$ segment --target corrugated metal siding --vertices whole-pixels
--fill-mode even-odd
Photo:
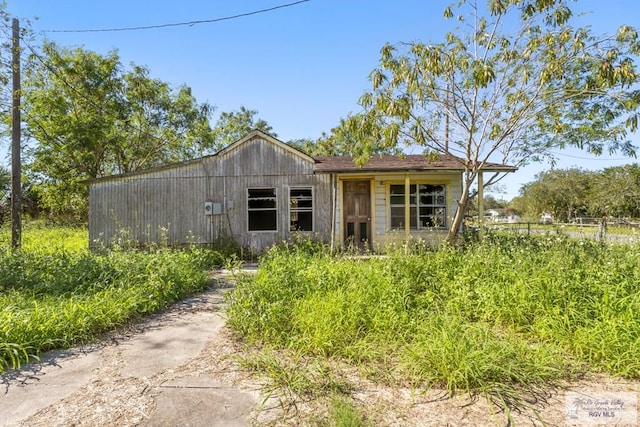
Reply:
[[[223,235],[232,237],[241,246],[259,251],[279,241],[289,239],[289,187],[313,186],[314,233],[327,241],[330,237],[333,200],[330,174],[313,174],[313,164],[309,159],[282,145],[256,137],[214,156],[207,156],[200,160],[125,176],[99,180],[90,185],[89,234],[92,246],[132,243],[146,245],[156,242],[165,242],[169,244],[211,243]],[[392,182],[404,183],[404,173],[381,174],[340,174],[339,179],[350,178],[373,179],[373,200],[372,213],[375,221],[373,240],[376,249],[382,249],[387,242],[404,240],[404,233],[389,230],[387,200],[388,185]],[[247,188],[276,188],[277,194],[278,230],[274,232],[248,232]],[[454,215],[461,192],[461,178],[459,173],[411,173],[411,181],[448,184],[447,200],[449,220]],[[335,225],[335,237],[338,244],[342,235],[341,189],[343,184],[338,181],[338,189]],[[220,203],[224,214],[208,216],[204,213],[204,201]],[[439,240],[445,233],[438,231],[413,231],[412,236]]]
[[[289,226],[289,198],[288,190],[290,186],[312,186],[314,190],[314,232],[328,239],[330,232],[330,175],[314,175],[312,163],[290,151],[262,139],[254,139],[221,156],[204,157],[201,162],[192,162],[174,167],[123,177],[96,181],[90,185],[89,237],[93,248],[102,244],[109,246],[116,242],[146,244],[165,241],[169,244],[210,243],[223,234],[229,235],[242,246],[258,250],[290,237]],[[278,232],[248,232],[247,219],[247,187],[272,187],[277,189]],[[220,203],[223,207],[223,215],[206,216],[204,212],[204,201]]]
[[[313,174],[313,164],[287,150],[262,139],[257,139],[247,143],[243,144],[237,148],[215,159],[219,161],[214,175],[231,177],[238,176],[275,176],[288,175]]]

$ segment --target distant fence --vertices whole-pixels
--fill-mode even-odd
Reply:
[[[530,235],[535,234],[556,234],[565,235],[573,238],[596,239],[599,237],[598,233],[601,219],[597,218],[591,218],[596,221],[587,220],[579,222],[565,223],[550,223],[550,224],[531,222],[506,223],[494,222],[484,222],[483,229],[487,231],[504,231],[513,233]],[[633,243],[640,242],[640,222],[613,220],[607,221],[607,225],[601,239],[606,241],[625,242]]]

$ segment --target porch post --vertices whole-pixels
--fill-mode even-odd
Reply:
[[[330,242],[330,249],[332,255],[335,249],[335,245],[336,223],[337,219],[336,215],[337,209],[337,174],[330,174],[331,198],[331,224],[330,231],[331,235]]]
[[[405,241],[408,242],[410,238],[410,182],[409,173],[405,173],[405,190],[404,194],[405,194],[404,200],[405,210],[404,214],[405,220]]]
[[[483,192],[483,172],[481,168],[478,172],[477,182],[478,184],[478,210],[480,229],[480,233],[482,236],[484,225],[484,208],[483,197],[484,199]]]

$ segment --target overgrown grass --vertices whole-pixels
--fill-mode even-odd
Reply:
[[[9,367],[15,368],[33,356],[50,349],[63,348],[90,341],[100,334],[123,325],[138,317],[163,309],[172,303],[205,288],[210,279],[206,271],[225,262],[217,252],[197,249],[180,251],[165,249],[150,251],[110,251],[99,254],[93,253],[75,243],[75,236],[85,234],[84,230],[58,229],[37,229],[37,235],[26,233],[23,250],[13,253],[7,248],[0,251],[0,372]]]
[[[266,377],[267,381],[263,389],[267,399],[272,396],[277,396],[282,406],[295,405],[297,398],[302,397],[308,399],[335,396],[346,396],[350,391],[350,384],[333,373],[327,361],[318,359],[304,357],[299,354],[290,355],[268,349],[261,350],[237,357],[240,365],[245,369]]]
[[[56,253],[61,251],[66,252],[78,252],[87,250],[88,246],[88,229],[81,227],[75,227],[54,225],[50,225],[42,220],[34,220],[23,223],[21,248],[26,251],[31,252],[43,252]],[[10,224],[8,223],[0,227],[0,250],[9,250],[11,242],[11,235]]]
[[[416,387],[444,387],[451,393],[462,391],[486,393],[503,401],[512,401],[584,371],[600,371],[629,378],[640,378],[640,268],[639,264],[640,246],[616,246],[552,237],[501,236],[489,234],[484,241],[459,250],[447,249],[408,254],[399,251],[384,258],[354,259],[333,256],[322,246],[286,246],[275,248],[265,256],[255,277],[245,277],[230,295],[229,324],[249,342],[266,344],[321,358],[338,358],[356,365],[380,381],[411,384]]]
[[[342,398],[334,398],[331,405],[330,412],[331,427],[364,427],[372,425],[366,420],[364,415],[350,402]]]

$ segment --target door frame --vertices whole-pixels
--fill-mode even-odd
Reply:
[[[343,244],[346,244],[348,237],[348,229],[347,212],[345,208],[345,198],[351,193],[346,191],[345,186],[346,183],[366,183],[368,196],[368,210],[365,215],[360,215],[361,218],[366,217],[366,221],[357,221],[354,225],[354,235],[359,237],[361,229],[358,228],[363,224],[366,224],[367,231],[365,239],[360,238],[357,244],[357,248],[371,250],[373,247],[373,243],[374,229],[373,231],[375,206],[374,205],[375,198],[374,197],[373,178],[369,177],[356,177],[348,179],[340,179],[341,196],[340,200],[341,210],[341,225],[340,234]]]

